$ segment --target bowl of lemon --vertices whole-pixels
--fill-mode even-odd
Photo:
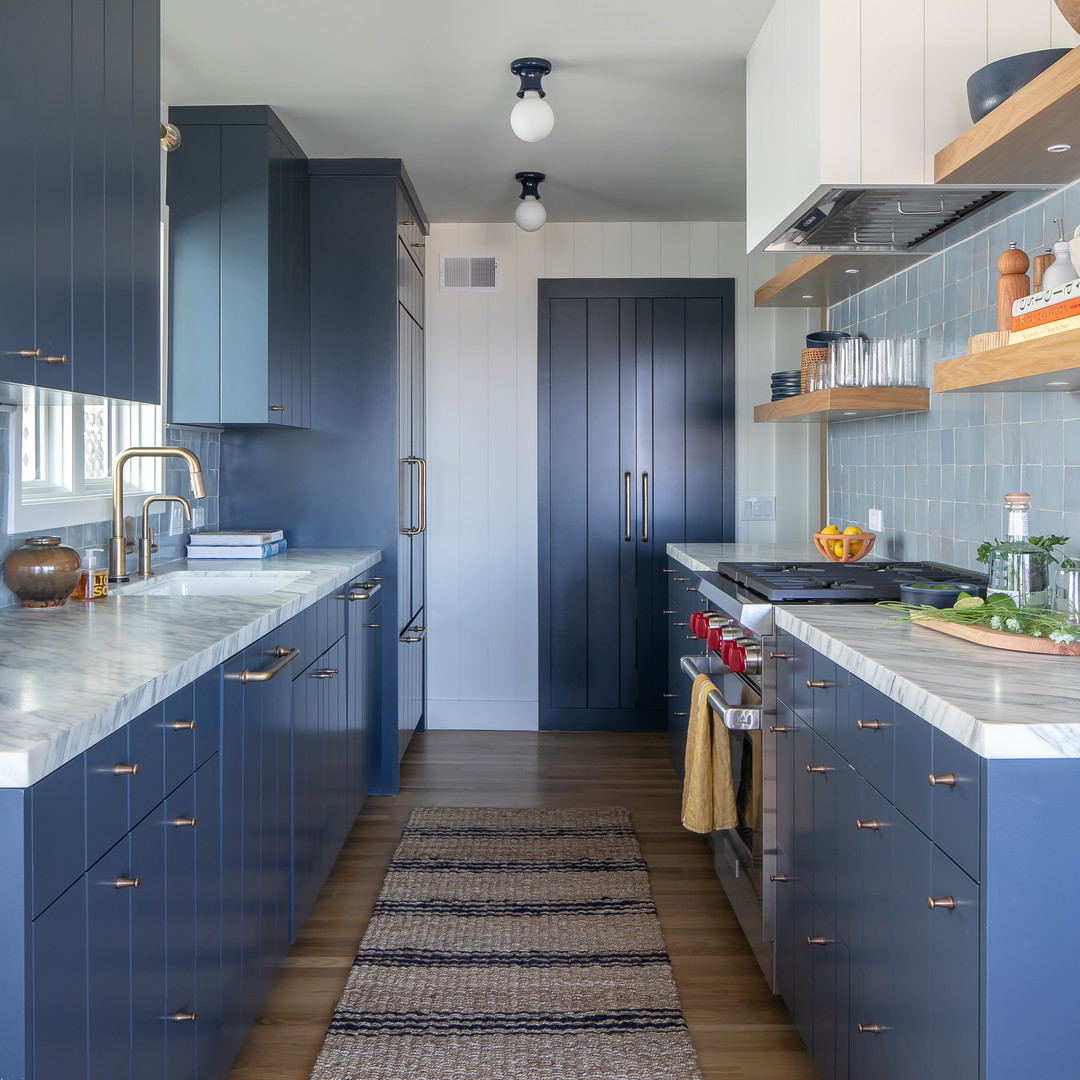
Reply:
[[[829,525],[813,535],[816,548],[831,561],[845,563],[855,562],[869,554],[874,545],[876,534],[863,531],[856,526],[850,526],[842,531],[834,525]]]

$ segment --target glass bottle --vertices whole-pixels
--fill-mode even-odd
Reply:
[[[1048,606],[1049,557],[1047,552],[1029,542],[1028,512],[1030,508],[1030,496],[1026,493],[1011,493],[1004,496],[1008,514],[1006,541],[995,543],[990,553],[988,594],[1003,593],[1012,597],[1018,607],[1044,607]]]

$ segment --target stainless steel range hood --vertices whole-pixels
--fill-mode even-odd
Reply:
[[[883,188],[824,188],[800,210],[793,221],[789,219],[763,249],[770,252],[831,253],[906,253],[952,224],[1013,190],[924,185]]]

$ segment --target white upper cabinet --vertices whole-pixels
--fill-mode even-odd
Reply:
[[[1074,47],[1080,40],[1049,0],[803,0],[777,0],[747,58],[747,238],[750,251],[759,251],[781,227],[792,223],[828,187],[932,184],[934,153],[971,126],[966,99],[966,80],[973,71],[1003,56],[1052,47]]]

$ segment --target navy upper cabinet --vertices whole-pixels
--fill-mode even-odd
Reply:
[[[0,68],[0,93],[9,105],[0,117],[0,235],[4,236],[5,255],[0,278],[0,377],[15,382],[145,402],[160,401],[159,276],[160,197],[159,82],[159,6],[157,0],[39,0],[6,6]],[[44,77],[27,79],[27,64]]]
[[[176,423],[309,426],[310,356],[308,302],[308,187],[305,156],[273,110],[265,106],[195,106],[170,109],[170,120],[181,128],[182,145],[169,156],[167,187],[170,228],[170,419]]]

